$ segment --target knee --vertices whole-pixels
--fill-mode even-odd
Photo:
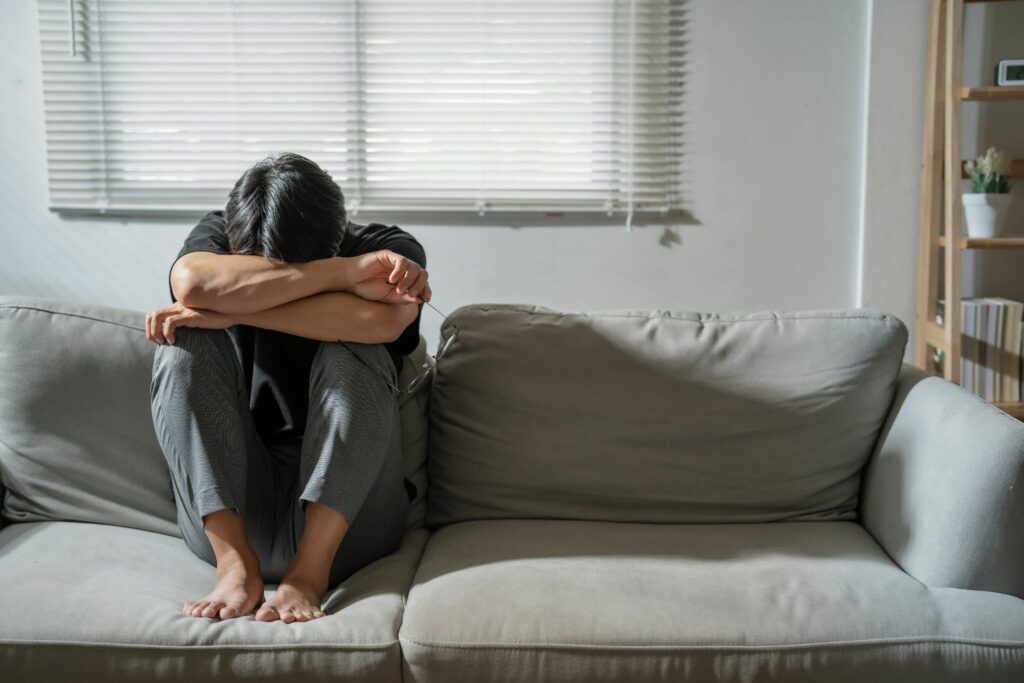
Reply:
[[[222,353],[232,349],[232,344],[225,329],[211,329],[187,327],[179,327],[174,331],[175,344],[159,344],[155,353],[159,358],[170,357],[184,353],[193,355],[213,349]]]
[[[183,327],[175,330],[175,344],[160,344],[154,352],[153,369],[153,386],[163,379],[173,375],[190,375],[194,373],[197,366],[232,367],[236,362],[232,343],[225,330]]]
[[[364,375],[370,371],[361,361],[350,343],[346,342],[321,342],[313,358],[311,369],[310,386],[325,383],[336,386],[342,378]]]
[[[340,373],[350,377],[353,372],[362,373],[370,373],[378,370],[377,347],[384,348],[379,344],[358,344],[354,342],[321,342],[313,360],[312,370],[316,373],[336,375]]]
[[[325,383],[329,386],[339,386],[345,381],[353,378],[382,382],[391,388],[397,385],[397,373],[385,346],[379,343],[369,344],[350,342],[322,342],[314,358],[311,370],[311,386],[320,383]]]

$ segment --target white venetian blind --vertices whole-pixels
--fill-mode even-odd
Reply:
[[[632,213],[678,209],[681,12],[674,0],[160,0],[39,0],[51,208],[72,211],[195,211],[223,205],[230,188],[246,168],[268,154],[289,151],[306,155],[328,170],[344,191],[350,210],[532,211],[599,211]]]

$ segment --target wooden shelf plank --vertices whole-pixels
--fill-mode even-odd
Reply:
[[[965,101],[991,101],[1024,100],[1024,86],[987,86],[985,87],[963,87],[960,89],[961,95],[961,99]]]
[[[940,0],[930,0],[927,30],[926,68],[925,91],[918,249],[918,262],[916,304],[916,334],[914,340],[914,362],[918,367],[927,368],[931,361],[922,326],[935,320],[937,291],[939,283],[938,265],[941,254],[935,240],[941,234],[940,225],[942,207],[940,189],[942,184],[943,152],[942,144],[944,103],[938,95],[939,90],[938,77],[939,66],[942,62],[942,16]]]
[[[962,111],[961,102],[957,96],[962,92],[963,36],[963,25],[965,10],[962,0],[934,0],[946,15],[942,26],[945,36],[942,67],[939,74],[942,82],[943,118],[944,122],[942,141],[943,148],[942,199],[942,232],[948,235],[952,246],[952,240],[963,234],[961,202],[956,201],[961,193],[961,181],[959,176],[962,160],[960,147],[962,134],[961,123]],[[961,316],[960,296],[962,280],[962,250],[958,248],[945,248],[943,252],[942,278],[946,296],[943,320],[946,333],[945,361],[943,365],[943,377],[949,381],[959,385],[961,378]]]
[[[1009,177],[1012,178],[1024,178],[1024,159],[1016,159],[1011,161],[1011,165]],[[961,163],[961,178],[964,179],[969,178],[964,167],[967,160],[963,160]]]
[[[958,240],[958,245],[960,249],[1024,249],[1024,237],[1009,237],[975,238],[963,237]],[[939,246],[946,246],[946,239],[944,235],[940,235],[938,239]]]
[[[994,405],[1010,415],[1020,420],[1024,421],[1024,402],[996,402]]]
[[[944,327],[932,321],[925,321],[923,324],[923,330],[926,343],[930,346],[936,349],[943,350],[946,348],[945,335]]]

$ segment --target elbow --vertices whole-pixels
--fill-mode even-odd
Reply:
[[[390,343],[398,340],[409,325],[415,320],[418,313],[418,308],[416,304],[388,304],[383,310],[379,322],[379,330],[382,342]]]
[[[177,301],[188,308],[203,308],[203,290],[201,281],[195,270],[187,266],[179,264],[173,268],[171,275],[171,287]]]

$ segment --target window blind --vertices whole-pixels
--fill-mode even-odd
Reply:
[[[667,212],[679,207],[681,32],[679,3],[665,0],[168,0],[39,0],[51,209],[67,211],[198,211],[221,205],[242,171],[266,155],[290,150],[307,156],[325,168],[343,189],[350,212],[400,210],[486,213],[490,211],[604,211],[610,213]]]

